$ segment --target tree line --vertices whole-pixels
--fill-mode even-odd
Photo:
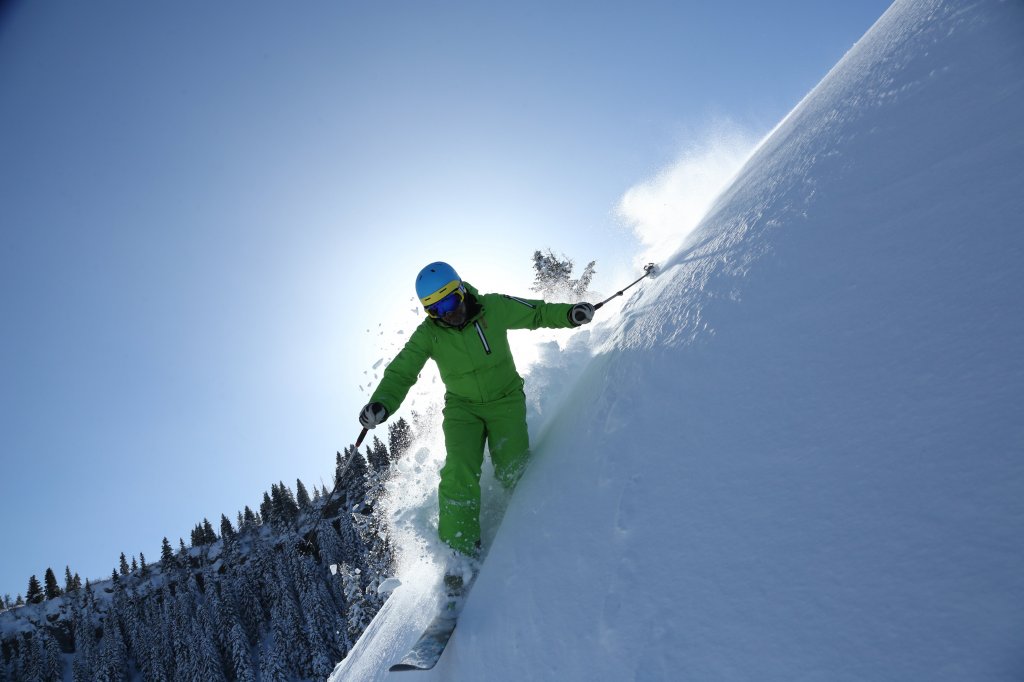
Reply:
[[[66,570],[63,588],[49,568],[41,585],[34,575],[24,598],[3,601],[9,612],[0,614],[0,680],[63,680],[68,671],[76,681],[141,679],[171,682],[179,680],[258,680],[324,679],[351,648],[384,601],[377,588],[391,573],[394,552],[378,505],[393,464],[404,454],[412,439],[412,427],[402,418],[389,425],[386,444],[375,436],[364,455],[353,447],[337,453],[333,492],[322,486],[311,492],[298,480],[294,491],[282,482],[272,485],[256,511],[247,506],[233,522],[222,514],[218,533],[207,519],[195,525],[189,546],[180,538],[177,549],[164,537],[159,560],[150,565],[142,554],[129,560],[123,552],[109,579],[94,583]]]

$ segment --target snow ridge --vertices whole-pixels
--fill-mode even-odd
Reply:
[[[1024,674],[1020,654],[1024,607],[1024,432],[1018,409],[1024,402],[1024,267],[1024,192],[1024,6],[995,0],[960,3],[926,0],[897,2],[761,145],[680,251],[611,318],[571,343],[568,349],[587,359],[556,402],[533,414],[535,458],[510,504],[450,645],[436,668],[420,680],[664,680],[668,679],[1017,680]],[[527,385],[551,385],[545,374],[568,371],[555,361],[534,367]],[[367,640],[364,652],[390,646]]]

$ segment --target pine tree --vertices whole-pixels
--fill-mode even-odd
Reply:
[[[560,258],[549,249],[546,254],[536,250],[533,256],[533,263],[535,275],[533,290],[541,293],[544,299],[552,301],[566,300],[575,301],[585,297],[589,286],[595,273],[595,261],[590,261],[579,279],[572,279],[574,264],[572,260],[564,256]]]
[[[333,667],[332,662],[343,657],[347,648],[338,636],[345,626],[344,619],[338,617],[338,611],[326,589],[324,581],[320,577],[322,570],[310,557],[296,554],[292,556],[296,567],[297,586],[302,613],[306,621],[307,635],[311,650],[311,665],[315,676],[321,679],[328,677]]]
[[[191,634],[192,645],[196,663],[199,671],[199,679],[215,682],[224,679],[220,659],[215,640],[216,633],[211,616],[204,604],[200,600],[199,595],[193,587],[190,591],[195,605],[195,616],[192,623]],[[209,594],[215,594],[212,589]]]
[[[170,568],[175,564],[173,551],[167,537],[164,537],[162,542],[161,557],[161,566],[165,568]]]
[[[404,418],[400,418],[388,425],[388,446],[392,463],[396,462],[402,458],[412,443],[413,435],[410,425]]]
[[[382,473],[387,470],[390,464],[389,456],[386,448],[381,440],[375,435],[371,445],[368,449],[366,457],[371,468],[378,473]]]
[[[149,575],[149,571],[144,555],[141,551],[139,554],[140,566],[140,574],[145,577]]]
[[[273,504],[270,495],[265,491],[263,495],[263,500],[260,506],[259,513],[264,523],[268,523],[272,524],[276,522],[276,520],[273,516]]]
[[[221,530],[221,536],[226,543],[233,541],[236,536],[235,530],[232,526],[230,520],[223,514],[222,514],[220,526]]]
[[[70,594],[76,591],[75,581],[69,566],[66,566],[65,577],[65,585],[64,589],[65,593]]]
[[[52,568],[47,568],[44,577],[45,599],[48,600],[54,599],[61,596],[63,592],[59,586]]]
[[[42,631],[41,653],[42,665],[42,678],[44,682],[61,682],[63,679],[63,657],[56,639],[48,633],[45,627]]]
[[[39,647],[35,633],[30,633],[27,638],[22,641],[18,657],[20,670],[19,678],[27,680],[37,680],[42,679],[42,662],[40,654]]]
[[[218,538],[214,530],[210,521],[206,518],[204,518],[202,528],[203,533],[204,545],[212,544],[216,542]]]
[[[107,614],[103,624],[103,629],[99,644],[99,668],[96,672],[95,679],[99,682],[120,682],[125,679],[128,667],[127,649],[113,610]]]
[[[87,578],[83,592],[80,607],[78,599],[72,600],[74,606],[72,612],[73,625],[76,653],[73,664],[74,682],[90,682],[96,678],[94,674],[98,667],[98,650],[93,619],[95,611],[95,606],[92,597],[92,588]]]
[[[237,598],[239,618],[246,636],[247,642],[251,645],[255,644],[259,637],[259,628],[264,618],[263,609],[260,599],[260,578],[257,572],[257,567],[251,563],[244,568],[238,581]]]
[[[281,652],[281,647],[285,645],[283,642],[279,644],[276,638],[267,643],[262,652],[260,664],[260,678],[262,682],[288,682],[289,678],[284,658]]]
[[[183,540],[183,538],[179,538],[179,549],[178,558],[184,561],[182,565],[186,565],[187,557],[188,553],[187,548]]]
[[[343,562],[339,567],[339,574],[341,578],[347,607],[346,617],[347,621],[347,634],[352,641],[356,641],[369,622],[370,616],[365,607],[365,596],[361,587],[359,569]]]
[[[285,524],[289,524],[295,521],[298,517],[299,507],[292,492],[283,482],[279,482],[277,489],[277,499],[273,500],[275,505],[275,512],[279,514],[281,522]]]
[[[247,529],[256,527],[258,525],[257,520],[255,515],[248,505],[244,507],[244,512],[245,528]]]
[[[347,463],[347,470],[344,471],[342,485],[346,495],[346,506],[349,511],[361,511],[366,500],[368,489],[366,477],[368,467],[362,455],[355,448],[348,448],[346,453],[351,461]]]
[[[240,682],[255,682],[255,670],[252,663],[249,647],[242,626],[235,621],[230,630],[228,636],[228,651],[230,664],[234,679]]]
[[[120,555],[119,567],[121,575],[126,576],[129,574],[130,570],[129,565],[126,558],[126,555],[122,552]]]
[[[307,512],[311,507],[311,501],[307,489],[300,479],[297,479],[296,484],[296,499],[300,511]]]
[[[42,587],[35,575],[32,575],[29,580],[26,598],[28,604],[35,604],[43,602],[45,597]]]

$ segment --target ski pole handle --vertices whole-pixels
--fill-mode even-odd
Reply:
[[[356,448],[360,447],[364,439],[368,432],[368,428],[362,428],[362,429],[355,443]]]

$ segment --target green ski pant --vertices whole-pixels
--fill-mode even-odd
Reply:
[[[519,390],[495,401],[484,403],[470,403],[452,399],[447,400],[443,413],[443,429],[447,454],[439,487],[439,534],[441,539],[452,548],[468,556],[474,556],[479,552],[481,495],[480,480],[485,442],[489,450],[496,477],[507,489],[513,488],[523,473],[529,456],[529,440],[526,419],[525,394]]]

